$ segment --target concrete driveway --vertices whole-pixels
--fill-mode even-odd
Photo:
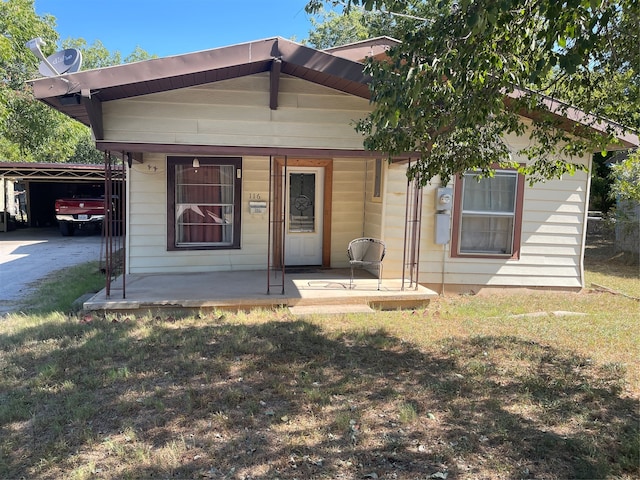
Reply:
[[[24,229],[4,233],[0,232],[0,315],[19,309],[24,305],[25,298],[33,291],[37,282],[56,270],[86,262],[99,260],[101,252],[101,236],[97,234],[85,234],[81,233],[72,237],[62,237],[58,229],[46,228]]]

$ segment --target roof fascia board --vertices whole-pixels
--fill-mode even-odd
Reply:
[[[342,78],[346,80],[363,84],[367,84],[372,80],[370,76],[365,74],[363,70],[364,66],[361,63],[346,59],[308,47],[281,39],[279,47],[283,62],[306,68],[329,75]]]
[[[215,70],[268,60],[278,56],[278,38],[264,40],[235,45],[193,53],[138,62],[79,72],[69,75],[31,80],[35,97],[41,99],[77,93],[85,89],[92,91],[96,90],[197,73],[209,70]]]
[[[539,96],[551,115],[559,121],[561,128],[570,133],[576,133],[574,126],[584,129],[589,129],[599,134],[607,135],[609,129],[619,141],[623,148],[629,148],[638,147],[640,143],[638,134],[631,131],[623,126],[608,120],[599,118],[580,109],[540,93],[521,88],[515,87],[513,91],[507,94],[505,98],[505,103],[509,104],[518,99],[531,94]],[[523,111],[518,114],[536,121],[547,112],[539,111]],[[612,145],[611,149],[620,148],[620,146]]]
[[[389,37],[384,36],[340,46],[328,48],[323,51],[339,57],[359,62],[363,62],[368,58],[375,58],[380,60],[387,59],[389,49],[401,43],[400,41]]]
[[[331,53],[337,51],[345,50],[349,50],[360,47],[364,46],[387,45],[397,45],[401,43],[401,41],[389,36],[380,36],[371,38],[350,43],[342,45],[331,47],[324,49],[323,51]]]

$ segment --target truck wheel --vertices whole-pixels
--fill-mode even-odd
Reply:
[[[59,228],[62,235],[63,236],[73,236],[73,226],[70,222],[64,221],[60,221],[59,224]]]

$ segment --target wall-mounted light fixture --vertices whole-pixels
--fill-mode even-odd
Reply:
[[[197,173],[199,166],[200,168],[200,163],[198,159],[196,158],[194,158],[192,163],[192,167],[194,168],[196,173]]]

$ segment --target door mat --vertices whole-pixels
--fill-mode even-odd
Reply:
[[[285,273],[288,274],[298,274],[313,273],[317,273],[321,271],[317,266],[293,266],[291,267],[285,267]]]

